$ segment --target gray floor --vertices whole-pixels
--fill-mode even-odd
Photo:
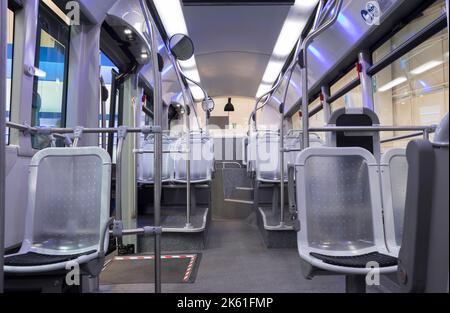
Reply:
[[[208,248],[202,251],[203,255],[199,268],[196,282],[192,284],[163,284],[162,291],[168,293],[174,292],[181,293],[194,293],[201,292],[212,293],[240,292],[261,293],[265,292],[272,293],[308,293],[319,292],[323,293],[338,292],[344,292],[344,278],[331,276],[327,277],[318,277],[310,281],[303,278],[300,271],[299,258],[296,249],[286,249],[272,250],[265,248],[259,232],[255,224],[240,220],[220,221],[216,220],[212,222],[209,238]],[[154,288],[152,284],[138,284],[136,285],[117,285],[101,286],[99,291],[112,293],[133,292],[153,292]]]

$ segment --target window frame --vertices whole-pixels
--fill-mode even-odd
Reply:
[[[43,2],[39,1],[38,15],[36,31],[36,40],[35,63],[35,67],[39,67],[40,60],[41,38],[41,32],[46,31],[51,36],[60,42],[66,44],[64,55],[64,76],[63,81],[61,111],[61,118],[60,127],[66,127],[67,117],[67,106],[68,84],[68,80],[70,60],[71,27],[71,25],[69,25],[49,7]],[[67,37],[60,40],[61,38],[57,36],[53,36],[49,30],[42,27],[43,20],[42,19],[42,14],[44,17],[46,22],[61,29],[67,30]],[[37,91],[39,81],[39,77],[34,77],[33,86],[32,107],[35,105],[36,101],[35,95]],[[39,148],[34,147],[33,142],[32,143],[33,149],[38,150]]]
[[[441,31],[442,29],[431,34],[427,34],[424,41],[417,44],[413,45],[403,52],[401,55],[389,60],[389,62],[383,62],[383,58],[377,62],[372,65],[371,68],[379,67],[378,72],[370,76],[374,77],[378,73],[390,66],[402,57],[412,51],[416,48],[422,43],[428,40]],[[378,42],[371,46],[368,51],[372,57],[374,52],[383,45],[391,38],[397,34],[405,27],[414,22],[416,18],[420,17],[420,14],[410,19],[408,22],[392,32],[382,40]],[[330,106],[334,102],[353,90],[361,84],[354,84],[351,88],[347,88],[353,84],[351,83],[356,83],[354,80],[347,85],[337,91],[333,94],[330,93],[330,99],[331,101]],[[432,21],[421,29],[417,30],[416,34],[405,40],[404,44],[409,41],[414,39],[417,34],[420,33],[435,23],[435,21]],[[334,79],[331,85],[336,84],[341,78],[349,73],[355,67],[352,67],[340,73],[345,73],[340,75]],[[313,115],[317,114],[320,110],[323,110],[323,106],[322,108],[317,107],[317,111],[315,107],[313,109],[314,113]],[[420,13],[425,12],[431,5],[423,7]],[[387,59],[394,52],[392,51],[385,56]],[[433,4],[437,4],[436,0]]]
[[[8,14],[8,11],[12,12],[13,16],[12,25],[13,25],[12,34],[13,35],[12,42],[12,50],[11,63],[10,82],[11,80],[9,91],[10,95],[9,96],[9,115],[5,116],[7,121],[11,121],[12,115],[13,106],[12,99],[12,95],[14,80],[14,58],[15,52],[16,24],[15,26],[16,21],[16,17],[15,15],[17,10],[21,9],[20,8],[12,5],[8,5],[7,12]],[[10,145],[11,134],[11,130],[7,127],[7,133],[5,137],[5,141],[6,147]]]

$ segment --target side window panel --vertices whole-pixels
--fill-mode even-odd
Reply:
[[[7,12],[7,84],[6,107],[6,121],[10,121],[11,115],[11,102],[12,80],[12,69],[13,65],[14,45],[14,12],[8,9]],[[9,144],[9,128],[6,128],[6,144]]]
[[[35,66],[39,69],[38,74],[35,78],[33,95],[32,114],[31,120],[32,126],[45,127],[65,127],[65,113],[67,89],[66,79],[67,77],[68,63],[69,41],[70,31],[69,26],[44,5],[40,4],[37,34],[36,63]],[[49,140],[44,136],[33,136],[32,141],[33,148],[37,149],[41,149],[49,146]]]

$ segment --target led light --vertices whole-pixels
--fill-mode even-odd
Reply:
[[[146,52],[142,52],[144,53],[141,53],[141,58],[143,59],[147,59],[148,58],[148,54]]]
[[[428,62],[416,68],[411,71],[411,74],[416,75],[418,75],[428,71],[442,64],[444,62],[440,61],[434,60],[429,62]]]
[[[281,71],[285,62],[295,45],[306,23],[308,17],[311,13],[318,1],[312,0],[305,1],[303,0],[296,0],[295,4],[290,10],[276,43],[270,60],[265,72],[260,86],[257,93],[257,97],[259,97],[270,89]]]
[[[256,96],[259,97],[268,91],[274,83],[282,69],[289,55],[294,48],[309,18],[318,2],[318,0],[296,0],[294,5],[290,9],[275,45],[271,58],[268,64]]]
[[[132,35],[133,32],[131,32],[133,31],[127,28],[125,29],[124,30],[124,34],[128,36],[128,35]]]
[[[407,78],[405,77],[399,77],[388,83],[382,86],[377,91],[384,92],[393,88],[407,81]]]
[[[176,34],[184,34],[188,35],[188,32],[181,5],[179,0],[154,0],[154,4],[158,12],[158,14],[164,26],[166,33],[170,37]],[[178,61],[183,72],[191,79],[200,83],[200,78],[195,59],[195,56],[186,61]],[[205,96],[199,87],[192,83],[188,82],[192,95],[195,101],[201,101]]]

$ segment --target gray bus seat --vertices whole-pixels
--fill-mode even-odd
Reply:
[[[265,132],[263,133],[258,133],[256,139],[255,169],[256,173],[256,177],[257,181],[265,183],[275,183],[280,181],[281,174],[280,171],[280,137],[279,133],[269,132]],[[287,161],[285,164],[285,173],[287,173]]]
[[[360,147],[370,151],[379,161],[380,155],[380,139],[379,132],[344,132],[340,131],[331,133],[331,146],[336,147]],[[350,127],[357,126],[378,126],[380,123],[379,119],[375,112],[367,108],[362,108],[356,111],[352,111],[345,108],[341,108],[334,111],[331,116],[329,121],[328,126],[346,126]]]
[[[377,161],[370,152],[362,148],[322,148],[309,148],[301,152],[297,158],[296,165],[296,185],[298,204],[298,218],[300,225],[297,237],[298,241],[298,249],[302,262],[302,270],[307,279],[323,272],[350,275],[363,275],[371,272],[370,262],[377,262],[381,273],[389,273],[397,270],[397,261],[394,254],[390,253],[386,246],[382,210]]]
[[[285,153],[285,162],[288,166],[291,164],[295,164],[296,159],[299,153],[298,149],[301,149],[302,145],[302,132],[296,131],[296,135],[291,134],[286,136],[284,141],[285,149],[290,150],[296,150],[294,151],[289,151]],[[319,135],[312,133],[310,135],[310,147],[321,147],[325,145],[325,144],[321,139]]]
[[[389,150],[383,155],[380,163],[381,181],[385,224],[386,230],[386,241],[390,251],[398,255],[402,239],[406,194],[408,171],[408,164],[406,156],[406,149],[395,148]]]
[[[137,181],[142,184],[154,184],[154,153],[139,153],[138,156],[138,177]],[[173,153],[163,153],[162,160],[162,181],[165,182],[172,181],[174,178],[174,160]],[[143,142],[141,149],[145,151],[154,151],[154,135],[149,135]],[[163,151],[171,151],[174,149],[175,145],[174,146],[175,139],[165,135],[163,138]]]
[[[407,292],[415,292],[448,293],[449,289],[449,200],[449,128],[448,113],[438,128],[433,142],[422,140],[411,141],[407,148],[407,156],[409,169],[405,208],[404,228],[401,247],[399,254],[399,261],[398,276],[402,291]]]
[[[7,277],[17,275],[28,275],[32,276],[57,271],[65,270],[68,262],[75,261],[81,266],[86,265],[89,269],[89,274],[94,276],[99,274],[103,265],[104,253],[108,245],[107,225],[109,220],[110,200],[111,160],[107,152],[97,147],[81,147],[79,148],[48,148],[40,151],[32,158],[29,169],[28,205],[27,210],[25,234],[20,251],[16,254],[6,256],[4,269]]]
[[[190,175],[191,183],[202,183],[211,181],[214,169],[214,144],[212,138],[200,133],[192,133],[190,137]],[[186,154],[179,153],[175,159],[175,169],[174,182],[181,183],[187,183]],[[177,140],[174,148],[179,151],[183,151],[187,150],[186,140],[184,137]]]

